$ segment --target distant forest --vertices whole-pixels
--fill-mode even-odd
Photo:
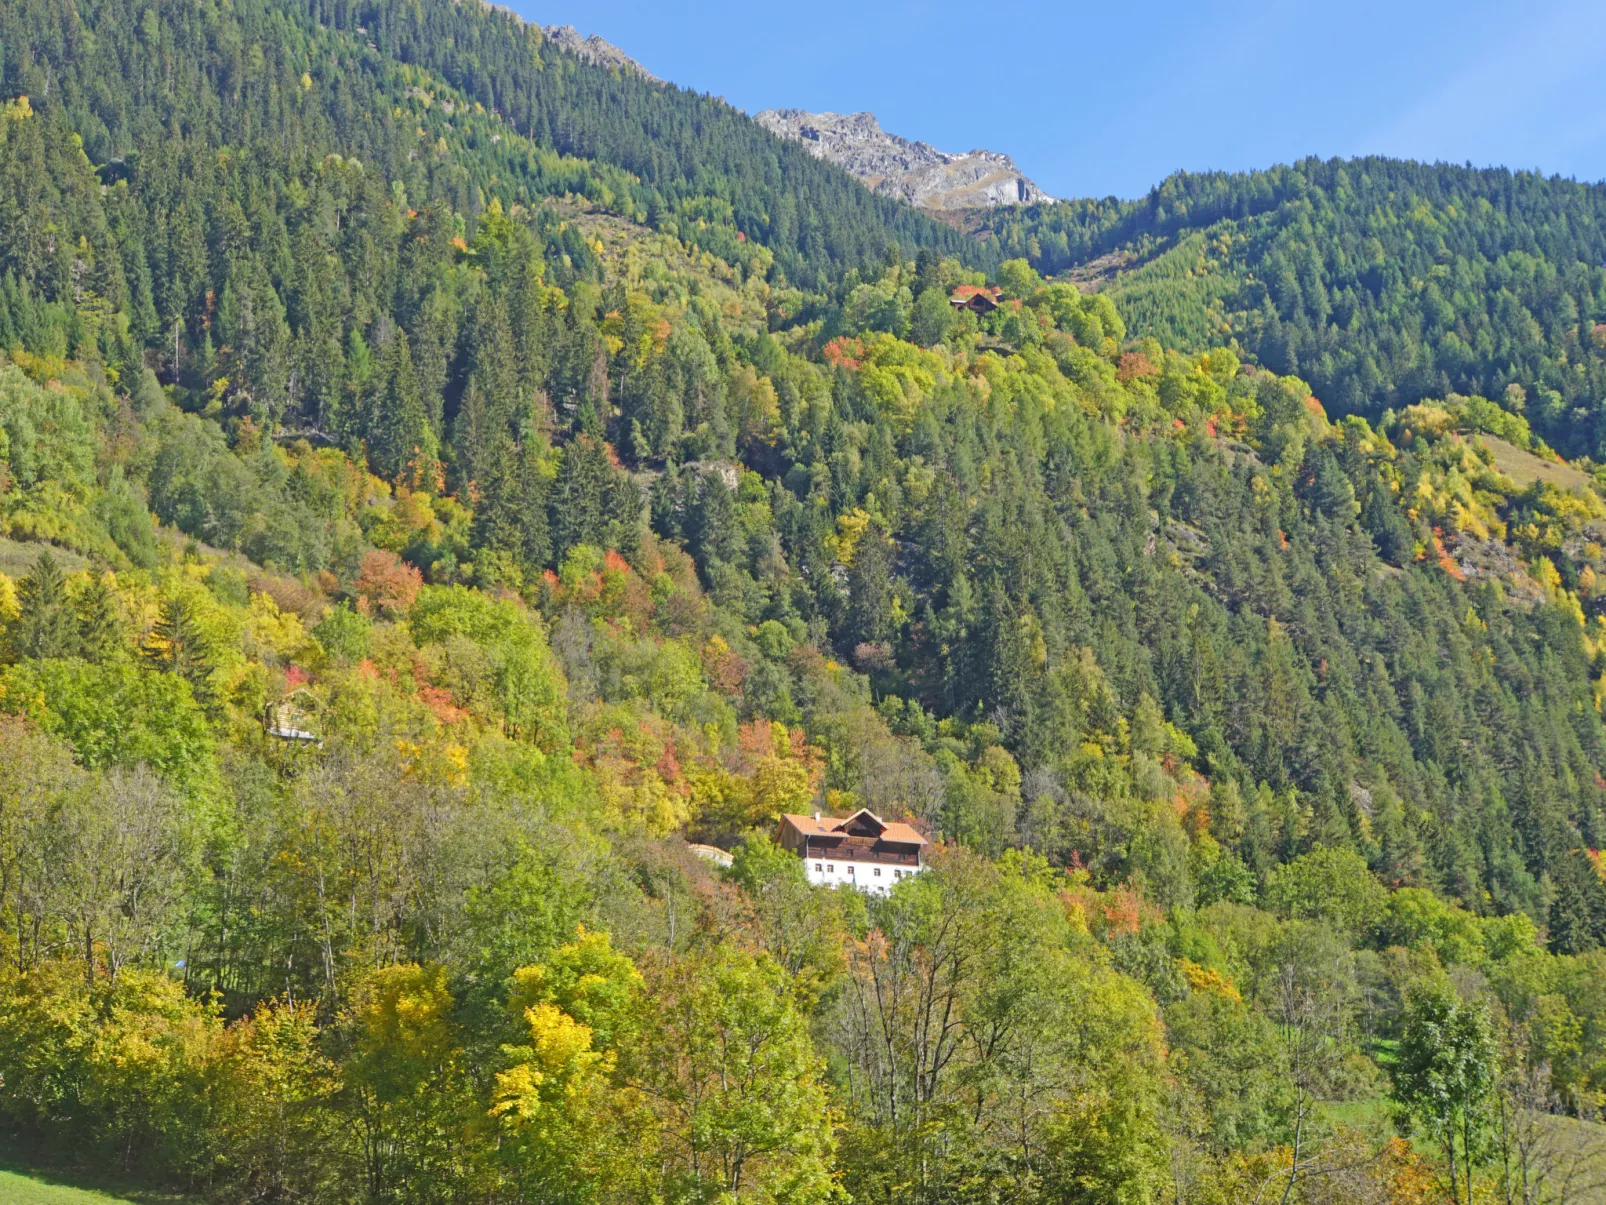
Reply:
[[[1385,410],[1456,392],[1494,398],[1567,455],[1606,458],[1602,453],[1606,296],[1606,187],[1526,173],[1366,158],[1353,160],[1308,160],[1263,172],[1178,174],[1137,202],[1069,202],[1025,212],[1003,211],[989,225],[1010,255],[1027,255],[1044,273],[1072,272],[1102,258],[1117,274],[1111,287],[1132,325],[1169,346],[1202,348],[1231,337],[1268,369],[1305,378],[1330,409],[1375,417]]]

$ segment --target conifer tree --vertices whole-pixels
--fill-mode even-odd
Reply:
[[[741,533],[736,522],[734,496],[720,475],[708,472],[697,479],[696,499],[690,511],[687,535],[698,560],[705,568],[714,562],[734,562],[741,550]]]
[[[21,612],[13,636],[13,652],[19,658],[42,659],[69,657],[77,653],[77,634],[62,572],[53,555],[47,548],[39,554],[32,569],[19,583],[18,598]]]
[[[413,362],[406,333],[396,329],[385,351],[382,374],[383,386],[376,398],[369,426],[368,439],[370,461],[377,474],[392,480],[400,478],[417,459],[434,459],[436,451],[436,441]]]
[[[530,456],[522,452],[505,432],[496,434],[486,458],[475,515],[475,541],[488,549],[511,555],[527,572],[538,571],[549,563],[551,550],[547,509],[548,483]]]
[[[525,397],[534,398],[537,392],[545,387],[549,369],[553,322],[545,303],[546,287],[542,278],[542,264],[535,256],[529,256],[514,276],[508,306],[509,321],[515,345],[513,364],[519,375],[519,387]]]
[[[210,695],[208,678],[213,668],[210,644],[190,599],[181,594],[164,601],[159,618],[144,648],[146,658],[160,670],[180,676],[189,683],[196,698],[204,702]]]
[[[551,564],[553,551],[548,514],[548,501],[551,490],[550,482],[538,463],[526,454],[518,456],[517,488],[517,510],[519,525],[519,548],[525,565],[533,569]],[[633,491],[634,487],[627,480],[623,483]]]
[[[488,480],[494,458],[493,449],[497,442],[484,395],[476,381],[471,379],[465,390],[453,424],[451,465],[453,484],[460,492],[472,485],[482,499],[492,487]]]
[[[849,622],[856,640],[867,643],[879,643],[887,639],[892,629],[892,546],[885,528],[877,521],[872,521],[859,540],[849,572]]]
[[[1324,450],[1318,457],[1313,477],[1311,496],[1316,509],[1321,513],[1341,522],[1349,522],[1359,515],[1360,511],[1353,485],[1332,454]]]
[[[550,529],[554,555],[560,559],[568,549],[579,543],[607,546],[624,542],[639,513],[641,504],[640,493],[628,477],[613,468],[603,444],[588,435],[580,435],[564,448],[549,502]]]
[[[497,297],[482,302],[475,309],[468,389],[478,389],[489,421],[498,427],[517,428],[519,379],[515,360],[516,350],[509,324],[506,305]]]
[[[1549,911],[1550,945],[1555,952],[1571,954],[1581,953],[1600,945],[1606,936],[1606,892],[1586,855],[1580,851],[1573,851],[1559,857],[1553,864],[1554,894]]]
[[[248,396],[253,412],[274,422],[285,412],[290,371],[290,337],[283,306],[264,267],[252,256],[232,260],[219,306],[219,323],[228,351],[226,363],[236,394]]]
[[[104,574],[94,571],[76,600],[75,608],[79,645],[82,656],[91,661],[98,662],[113,654],[121,646],[123,629],[115,595]]]

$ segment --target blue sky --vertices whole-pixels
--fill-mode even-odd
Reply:
[[[1008,152],[1042,187],[1059,196],[1137,196],[1174,169],[1256,168],[1314,153],[1326,156],[1370,153],[1526,168],[1591,180],[1606,178],[1606,3],[1601,0],[1459,0],[1335,0],[1277,3],[1265,0],[1150,0],[1149,4],[971,0],[832,0],[760,4],[715,0],[689,5],[637,0],[512,0],[512,8],[540,24],[567,23],[615,42],[662,78],[719,96],[752,113],[767,107],[874,111],[886,129],[954,151],[980,146]]]

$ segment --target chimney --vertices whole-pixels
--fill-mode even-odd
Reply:
[[[814,820],[817,826],[821,820],[821,813],[818,811],[814,811]]]

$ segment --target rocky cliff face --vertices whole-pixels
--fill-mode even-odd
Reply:
[[[801,142],[817,156],[838,164],[874,190],[929,209],[958,210],[1029,204],[1054,200],[1018,170],[1008,155],[980,149],[960,154],[941,151],[924,142],[912,141],[884,131],[873,114],[808,113],[794,108],[762,111],[754,119],[777,135]]]
[[[596,35],[583,36],[571,25],[544,26],[541,32],[546,39],[560,49],[593,64],[633,72],[652,82],[662,82],[622,50]]]

